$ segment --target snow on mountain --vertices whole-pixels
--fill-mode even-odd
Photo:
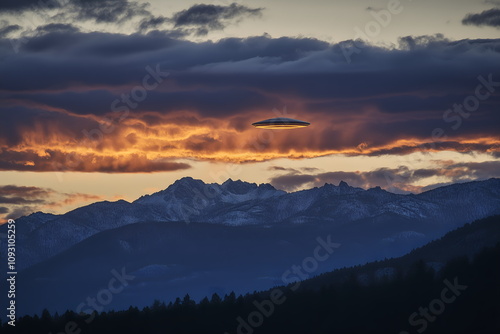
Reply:
[[[19,249],[18,262],[20,267],[27,267],[57,254],[99,232],[139,222],[197,222],[235,226],[248,225],[264,225],[268,226],[317,223],[335,226],[341,226],[358,221],[398,224],[408,220],[429,224],[439,225],[444,229],[500,212],[500,178],[454,185],[435,189],[418,195],[403,195],[390,193],[378,187],[366,190],[350,186],[343,181],[337,186],[329,184],[320,187],[289,193],[276,189],[270,185],[228,180],[222,184],[207,184],[200,180],[186,177],[176,181],[166,189],[150,195],[143,196],[131,203],[122,200],[114,202],[99,202],[79,208],[62,215],[51,215],[39,213],[18,219],[18,237],[26,246]]]
[[[47,222],[48,221],[57,217],[57,215],[40,212],[36,212],[26,216],[24,216],[16,220],[16,224],[17,232],[23,235],[26,235]]]
[[[240,210],[236,210],[224,218],[221,216],[220,211],[226,211],[234,205],[250,201],[256,201],[267,200],[287,194],[283,191],[277,190],[269,184],[256,185],[255,183],[249,183],[238,180],[236,181],[229,179],[221,185],[213,183],[207,184],[189,177],[185,177],[177,181],[166,189],[151,195],[144,196],[132,203],[146,206],[156,214],[155,218],[164,221],[202,221],[216,223],[224,223],[228,225],[236,225],[254,222],[250,216],[254,214],[256,209],[246,212],[251,215],[248,216]]]

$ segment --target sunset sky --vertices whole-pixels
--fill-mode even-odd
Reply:
[[[59,213],[100,200],[133,199],[163,189],[181,177],[190,176],[212,184],[229,178],[258,183],[268,182],[280,189],[291,191],[345,181],[351,185],[366,188],[378,186],[397,193],[416,193],[449,183],[500,177],[500,1],[468,0],[404,0],[378,1],[326,0],[172,1],[84,0],[3,0],[0,4],[0,219],[15,218],[37,211]],[[308,128],[292,130],[265,130],[252,128],[251,123],[273,117],[291,117],[312,123]]]

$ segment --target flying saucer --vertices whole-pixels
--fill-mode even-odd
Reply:
[[[268,129],[290,129],[306,127],[311,123],[307,122],[289,118],[280,117],[276,118],[273,118],[253,123],[252,125],[257,128]]]

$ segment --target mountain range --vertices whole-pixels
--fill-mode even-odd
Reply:
[[[228,180],[222,184],[209,184],[190,178],[182,178],[162,191],[141,197],[135,201],[98,202],[60,215],[37,213],[16,220],[18,255],[17,261],[20,268],[20,300],[26,300],[23,311],[27,313],[39,312],[48,299],[54,310],[75,309],[79,302],[106,286],[112,276],[111,272],[123,270],[135,277],[125,291],[114,297],[111,308],[150,304],[151,300],[160,297],[166,300],[188,293],[196,299],[215,293],[223,294],[232,290],[239,293],[268,288],[277,284],[283,284],[282,275],[290,266],[301,263],[312,254],[320,239],[331,240],[341,246],[311,273],[310,277],[339,268],[403,255],[471,221],[500,213],[500,178],[450,185],[415,195],[393,194],[378,187],[366,190],[350,186],[345,182],[289,193],[276,189],[270,185]],[[55,289],[60,292],[57,297],[50,293]]]

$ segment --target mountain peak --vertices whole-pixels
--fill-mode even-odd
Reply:
[[[243,194],[248,192],[258,187],[255,183],[250,183],[239,180],[234,181],[230,178],[229,178],[220,186],[224,189],[225,189],[230,192],[236,194]]]
[[[206,185],[203,181],[199,179],[195,179],[191,177],[184,177],[182,178],[177,180],[170,186],[166,189],[171,189],[173,190],[183,188],[190,188],[188,189],[194,188],[198,188],[198,187]]]
[[[183,177],[175,181],[173,184],[189,184],[194,182],[199,183],[199,182],[203,182],[202,180],[191,178],[193,177],[186,176],[188,177]]]
[[[222,186],[226,184],[242,184],[257,185],[254,183],[248,183],[250,182],[243,181],[240,179],[234,180],[230,178],[229,177],[226,181],[221,184]]]
[[[158,192],[154,194],[150,195],[151,196],[161,195],[162,198],[166,194],[174,193],[178,196],[185,197],[192,197],[194,189],[200,189],[206,185],[203,181],[199,179],[195,179],[191,177],[184,177],[177,180],[172,184],[165,189]],[[145,196],[148,197],[150,196]]]
[[[325,183],[323,187],[320,187],[321,191],[327,195],[328,196],[332,194],[336,195],[340,195],[353,194],[359,192],[365,191],[364,189],[356,187],[349,186],[346,181],[340,181],[339,185],[337,186],[329,183]]]
[[[268,190],[273,190],[273,191],[277,190],[274,186],[268,183],[262,183],[257,186],[261,189]]]
[[[348,183],[342,180],[341,180],[339,184],[339,187],[344,187],[342,188],[349,187]]]
[[[234,182],[242,182],[240,181],[242,180],[238,180],[234,181],[232,178],[228,178],[228,179],[221,184],[221,185],[230,184]]]

